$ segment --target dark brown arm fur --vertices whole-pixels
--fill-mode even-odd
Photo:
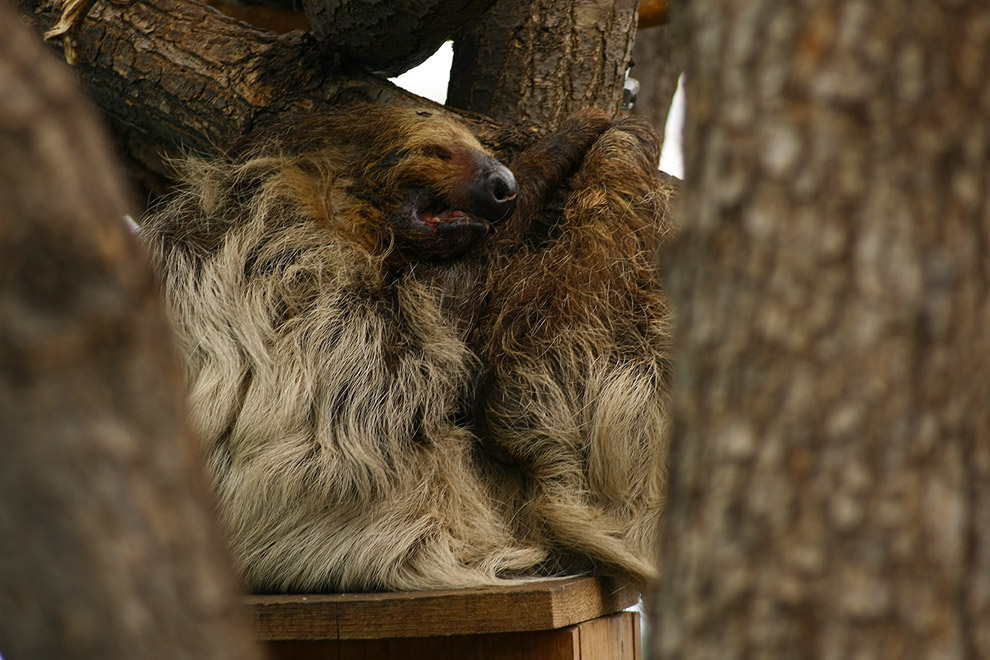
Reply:
[[[485,311],[478,319],[478,352],[491,371],[484,399],[482,440],[526,476],[519,492],[520,510],[532,517],[527,529],[560,551],[555,555],[564,570],[578,572],[605,561],[633,575],[648,575],[657,532],[656,517],[662,503],[669,380],[670,313],[662,292],[656,253],[671,231],[667,189],[658,180],[659,140],[651,127],[637,119],[624,119],[609,129],[594,143],[570,184],[571,192],[547,240],[503,254],[492,263]]]
[[[565,177],[577,168],[591,144],[611,125],[611,121],[604,112],[596,108],[588,108],[564,123],[560,129],[517,157],[510,166],[520,185],[519,203],[512,218],[498,230],[496,240],[499,247],[503,248],[518,244],[529,230],[536,216],[552,193],[560,186]]]

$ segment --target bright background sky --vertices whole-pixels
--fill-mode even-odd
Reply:
[[[440,103],[445,103],[446,93],[452,59],[452,50],[451,43],[447,42],[428,60],[421,65],[393,79],[396,84],[414,93]],[[683,93],[680,84],[673,101],[665,129],[664,145],[659,169],[683,179],[683,164],[682,137],[684,110]]]

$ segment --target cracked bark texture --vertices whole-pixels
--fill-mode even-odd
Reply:
[[[196,443],[185,425],[181,378],[151,272],[123,220],[128,202],[95,110],[85,103],[75,81],[5,3],[0,3],[0,443],[0,647],[5,659],[256,658],[210,511]]]
[[[669,286],[678,314],[671,483],[653,648],[657,658],[767,658],[976,659],[990,657],[990,244],[990,7],[982,0],[821,0],[809,2],[698,0],[688,4],[686,167],[683,234],[671,252]]]
[[[195,151],[212,152],[254,129],[291,112],[331,107],[333,99],[355,86],[371,98],[407,100],[409,96],[388,83],[360,73],[346,76],[339,71],[338,63],[315,46],[311,37],[297,33],[279,35],[250,26],[197,3],[171,0],[150,0],[136,4],[127,0],[98,0],[70,34],[77,59],[74,67],[86,84],[88,92],[114,124],[130,127],[146,145],[162,144]],[[21,6],[36,22],[41,33],[55,24],[61,10],[61,0],[22,0]]]
[[[614,116],[619,112],[626,69],[629,63],[636,29],[637,0],[576,0],[570,4],[549,0],[501,0],[479,20],[455,36],[453,62],[446,104],[456,108],[484,114],[503,122],[530,121],[554,129],[568,117],[587,106],[597,106]]]
[[[403,0],[397,3],[390,0],[303,0],[303,5],[315,35],[328,46],[389,76],[396,75],[423,62],[431,55],[459,28],[478,17],[493,4],[495,0]]]

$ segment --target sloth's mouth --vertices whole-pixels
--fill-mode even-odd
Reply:
[[[394,249],[407,261],[432,261],[456,258],[470,251],[479,245],[491,230],[491,223],[486,219],[454,207],[445,200],[421,189],[409,190],[402,204],[388,216],[388,223],[394,242]]]
[[[445,208],[441,207],[437,208],[428,208],[418,209],[416,215],[416,220],[426,227],[435,232],[443,225],[456,225],[459,223],[476,223],[485,227],[486,231],[490,228],[491,224],[486,220],[457,209]]]

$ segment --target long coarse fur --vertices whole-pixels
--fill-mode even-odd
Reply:
[[[260,591],[402,590],[483,585],[542,575],[604,572],[642,579],[653,574],[666,442],[668,312],[660,288],[655,254],[667,230],[666,193],[656,176],[656,137],[635,120],[617,124],[598,137],[573,180],[563,213],[541,208],[545,190],[554,187],[607,125],[599,114],[580,118],[512,164],[521,188],[516,215],[469,255],[443,262],[397,258],[386,217],[410,186],[423,186],[442,196],[463,183],[470,154],[484,151],[467,129],[447,119],[388,106],[362,106],[269,132],[220,160],[186,162],[184,188],[142,223],[186,363],[193,420],[202,436],[223,527],[234,562],[248,588]]]

